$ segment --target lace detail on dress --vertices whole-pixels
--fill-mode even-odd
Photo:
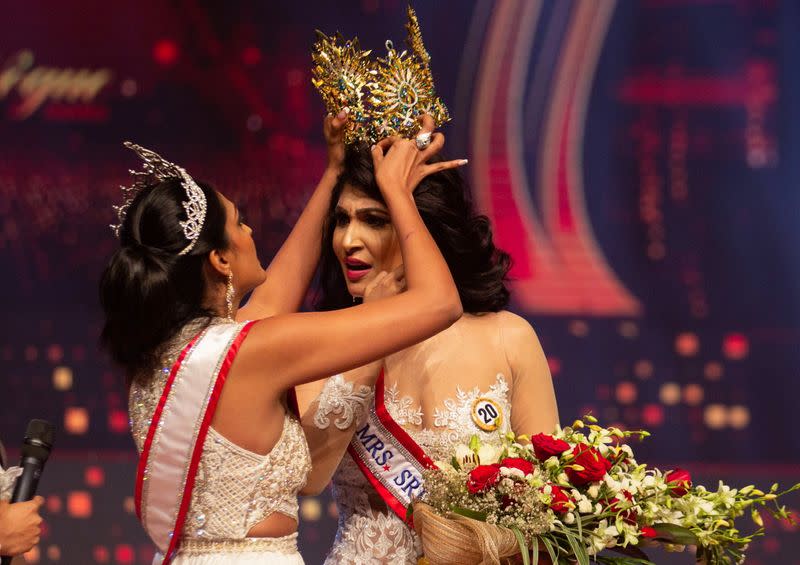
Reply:
[[[269,454],[263,456],[244,449],[228,440],[211,428],[206,439],[184,532],[188,538],[242,539],[253,526],[276,511],[296,519],[298,512],[297,493],[305,484],[307,475],[311,468],[310,457],[302,428],[294,416],[286,413],[282,435]]]
[[[338,374],[328,379],[318,398],[318,407],[314,417],[314,423],[316,427],[323,430],[329,427],[331,414],[338,416],[334,424],[340,430],[347,430],[354,422],[358,425],[364,421],[370,405],[374,399],[372,386],[358,385],[358,389],[354,391],[354,383],[345,380],[344,375]]]
[[[333,478],[333,494],[339,513],[339,524],[334,544],[324,565],[415,565],[422,554],[421,542],[416,534],[392,511],[388,508],[349,455],[345,455]],[[387,386],[385,390],[385,403],[390,414],[434,460],[448,458],[456,444],[469,442],[471,435],[477,435],[488,444],[510,429],[511,408],[508,383],[502,374],[497,374],[495,383],[483,392],[477,387],[467,391],[456,387],[456,398],[444,400],[444,408],[434,410],[434,428],[415,429],[410,426],[421,426],[423,415],[421,405],[414,408],[411,396],[400,397],[396,385]],[[475,424],[472,418],[473,405],[478,398],[489,398],[504,412],[496,431],[484,431]]]
[[[10,501],[18,478],[23,472],[22,467],[12,466],[5,470],[0,466],[0,501]]]
[[[388,509],[349,455],[345,455],[334,476],[333,493],[339,513],[339,522],[334,544],[325,561],[325,565],[416,565],[418,557],[422,554],[421,544],[416,534]]]
[[[467,391],[462,390],[460,386],[456,386],[456,398],[444,400],[444,408],[435,408],[434,413],[434,428],[415,429],[409,425],[421,426],[422,422],[422,409],[418,406],[415,411],[412,407],[413,400],[407,396],[400,398],[395,384],[386,387],[385,400],[389,413],[434,460],[449,459],[453,446],[462,443],[468,443],[472,435],[478,435],[482,441],[489,442],[510,430],[511,408],[508,384],[504,375],[497,373],[495,384],[491,385],[487,391],[483,392],[477,387]],[[478,398],[488,398],[495,402],[503,412],[497,431],[486,431],[480,428],[473,422],[472,406]]]
[[[416,410],[412,409],[413,399],[408,396],[400,397],[395,383],[385,387],[384,393],[386,406],[390,414],[395,421],[402,426],[411,424],[421,426],[423,414],[420,406],[417,406]]]

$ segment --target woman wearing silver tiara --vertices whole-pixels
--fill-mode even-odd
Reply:
[[[358,430],[333,477],[334,496],[339,512],[339,528],[326,564],[416,564],[422,550],[418,536],[404,520],[407,505],[401,498],[414,461],[404,461],[401,453],[420,447],[429,460],[449,460],[459,444],[468,444],[472,435],[479,436],[483,444],[490,445],[511,429],[518,434],[550,433],[559,420],[549,368],[533,329],[525,320],[505,310],[510,296],[504,281],[511,262],[508,255],[494,246],[488,218],[474,214],[462,177],[453,169],[429,176],[418,185],[413,194],[418,210],[451,269],[466,314],[458,322],[430,339],[385,358],[379,387],[372,387],[381,366],[376,364],[333,377],[324,383],[311,383],[298,388],[298,400],[319,481],[308,488],[324,489],[325,471],[331,472],[338,462],[338,450]],[[350,147],[342,173],[332,195],[323,246],[320,309],[342,308],[363,295],[383,271],[402,271],[403,260],[398,251],[400,239],[378,187],[368,147]],[[402,276],[398,274],[396,288],[403,290]],[[393,420],[403,431],[391,432]],[[380,417],[382,405],[388,413]],[[406,492],[417,496],[418,489]]]
[[[317,482],[301,427],[290,409],[287,394],[294,386],[363,365],[426,338],[452,324],[462,314],[458,295],[447,267],[414,206],[410,193],[419,181],[431,173],[461,164],[457,161],[427,165],[442,143],[420,150],[411,140],[385,140],[372,148],[377,180],[399,235],[408,289],[407,293],[337,312],[293,314],[302,302],[319,252],[319,231],[343,156],[342,138],[346,112],[325,121],[330,165],[289,237],[265,271],[260,264],[250,230],[233,203],[212,187],[195,181],[188,172],[141,147],[128,143],[146,162],[119,211],[121,222],[115,229],[122,244],[110,260],[101,280],[101,300],[105,315],[102,342],[113,358],[125,369],[129,380],[131,428],[140,453],[135,496],[138,517],[159,551],[153,563],[200,565],[222,563],[302,564],[297,548],[297,495],[308,481]],[[249,303],[239,310],[239,300],[253,290]]]

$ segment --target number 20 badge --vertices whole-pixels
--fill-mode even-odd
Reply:
[[[481,429],[485,431],[494,431],[498,429],[502,423],[503,419],[502,408],[494,401],[485,397],[480,397],[474,401],[471,414],[473,422]]]

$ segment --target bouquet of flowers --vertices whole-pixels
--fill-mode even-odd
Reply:
[[[715,491],[693,483],[688,472],[677,468],[666,472],[637,462],[626,440],[632,437],[646,438],[649,432],[602,428],[590,414],[551,435],[541,434],[531,437],[508,435],[497,445],[482,445],[475,435],[469,445],[459,445],[449,462],[436,462],[437,468],[426,472],[424,496],[412,508],[415,526],[421,536],[426,558],[431,564],[461,562],[499,563],[501,559],[513,558],[527,565],[548,558],[554,564],[654,565],[641,547],[659,543],[669,550],[682,551],[687,545],[696,547],[697,561],[712,565],[742,563],[748,544],[763,533],[760,507],[779,519],[792,520],[788,511],[777,503],[780,496],[800,488],[800,483],[780,492],[776,483],[765,493],[751,485],[736,490],[720,482]],[[739,531],[734,519],[749,513],[757,530],[746,535]],[[619,556],[598,555],[604,548],[617,552]]]

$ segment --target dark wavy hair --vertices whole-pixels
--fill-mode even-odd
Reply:
[[[109,260],[100,280],[100,300],[105,319],[100,341],[114,361],[126,369],[129,383],[140,375],[144,378],[158,365],[163,347],[185,324],[194,319],[205,318],[209,321],[214,314],[203,306],[206,288],[204,265],[210,252],[227,248],[229,244],[225,230],[226,212],[215,189],[204,183],[198,183],[207,199],[206,216],[197,242],[190,252],[182,256],[177,254],[188,244],[179,222],[187,217],[182,202],[186,200],[186,192],[178,178],[166,180],[143,189],[132,202],[120,230],[120,247]]]
[[[485,215],[476,214],[464,180],[456,169],[450,169],[427,176],[412,193],[422,219],[433,237],[449,267],[459,292],[464,311],[474,314],[500,311],[507,306],[510,296],[506,283],[511,261],[510,255],[494,246],[490,222]],[[375,180],[372,157],[367,146],[355,146],[347,149],[344,168],[334,188],[323,233],[323,245],[319,277],[319,290],[314,305],[321,310],[331,310],[352,306],[353,300],[348,291],[341,268],[332,248],[335,209],[344,187],[348,185],[369,198],[385,203]],[[441,160],[435,157],[431,162]]]

